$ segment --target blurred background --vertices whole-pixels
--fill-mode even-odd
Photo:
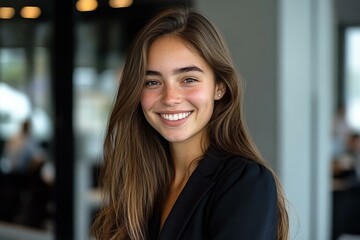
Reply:
[[[248,125],[256,143],[283,183],[289,206],[291,227],[291,239],[310,240],[360,239],[360,56],[360,0],[304,0],[300,1],[280,0],[230,0],[226,1],[204,0],[84,0],[61,1],[48,0],[0,0],[0,240],[31,239],[83,240],[91,238],[90,227],[99,204],[101,190],[97,182],[98,170],[101,163],[101,148],[108,117],[111,109],[119,77],[129,45],[137,32],[152,15],[167,6],[185,4],[201,11],[211,19],[225,36],[234,60],[246,83],[245,108]]]

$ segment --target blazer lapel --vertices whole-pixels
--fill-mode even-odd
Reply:
[[[199,165],[192,174],[184,188],[176,201],[163,226],[158,239],[160,240],[179,239],[181,234],[199,203],[203,197],[214,185],[213,177],[221,168],[221,161],[210,156],[206,155]]]

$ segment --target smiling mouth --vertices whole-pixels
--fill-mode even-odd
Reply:
[[[175,121],[183,119],[188,117],[192,112],[190,111],[188,112],[173,114],[160,114],[161,117],[169,121]]]

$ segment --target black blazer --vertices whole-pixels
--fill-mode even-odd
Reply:
[[[160,219],[160,210],[154,214],[153,218],[149,223],[149,239],[152,240],[224,240],[233,240],[237,239],[246,240],[265,240],[276,239],[277,227],[277,193],[274,178],[267,168],[251,160],[238,156],[231,156],[222,154],[214,150],[210,150],[205,156],[193,173],[179,196],[167,218],[160,232],[159,233]]]

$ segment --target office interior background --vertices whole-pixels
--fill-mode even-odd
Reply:
[[[127,48],[137,32],[149,18],[163,7],[182,4],[194,7],[207,15],[221,30],[227,41],[234,60],[246,82],[245,99],[246,116],[250,131],[261,151],[281,179],[289,202],[291,239],[304,240],[360,239],[360,193],[356,180],[356,168],[349,158],[340,159],[339,155],[348,149],[340,149],[334,134],[335,123],[349,131],[349,136],[358,136],[360,129],[360,0],[304,0],[300,1],[280,0],[229,0],[225,1],[205,0],[84,0],[63,1],[47,0],[0,0],[0,198],[0,239],[35,239],[83,240],[91,238],[90,228],[94,215],[98,209],[101,192],[97,183],[98,170],[101,164],[102,141]],[[21,170],[15,173],[6,158],[7,141],[18,136],[26,119],[31,119],[30,131],[40,159],[32,170],[18,180]]]

